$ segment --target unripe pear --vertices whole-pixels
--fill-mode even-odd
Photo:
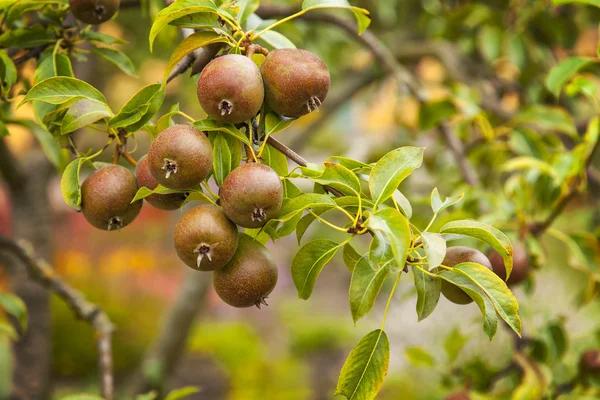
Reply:
[[[183,193],[174,193],[170,194],[152,194],[144,198],[148,203],[157,208],[163,210],[174,210],[179,209],[187,198],[187,194]],[[139,159],[136,169],[136,177],[139,187],[145,187],[153,191],[158,186],[158,182],[152,175],[149,168],[147,155],[146,155]]]
[[[231,54],[216,58],[206,65],[202,71],[198,81],[197,92],[198,99],[203,110],[207,113],[209,117],[217,121],[232,124],[240,123],[248,120],[255,116],[261,108],[264,98],[264,90],[263,81],[258,67],[250,58],[240,55]]]
[[[69,0],[70,9],[77,20],[89,24],[99,24],[111,19],[118,10],[120,5],[120,0]]]
[[[209,140],[203,132],[189,125],[173,125],[162,131],[151,144],[148,153],[148,161],[151,174],[157,182],[166,187],[179,190],[189,189],[201,183],[210,173],[213,161],[212,148]]]
[[[142,200],[131,203],[137,192],[138,186],[134,174],[124,167],[116,164],[106,166],[94,172],[86,178],[81,187],[82,202],[81,207],[82,214],[91,225],[102,230],[118,230],[130,224],[138,215],[142,207]]]
[[[273,169],[266,165],[258,163],[246,163],[235,169],[226,177],[219,191],[220,203],[226,215],[236,224],[246,228],[258,228],[264,226],[267,221],[277,216],[281,208],[283,200],[283,185],[279,176]]]
[[[266,102],[269,107],[280,115],[291,117],[299,117],[316,110],[326,98],[330,85],[330,76],[327,66],[315,55],[309,51],[298,49],[277,49],[270,52],[261,65],[261,71],[265,87]]]
[[[476,249],[464,246],[454,246],[448,248],[442,264],[449,267],[454,267],[458,264],[468,262],[480,264],[489,269],[492,270],[491,264],[487,257],[483,253]],[[450,301],[456,304],[464,305],[473,302],[472,298],[459,287],[444,280],[442,282],[441,291],[444,296]]]
[[[506,281],[507,285],[515,285],[520,283],[528,277],[530,270],[530,260],[525,247],[521,243],[516,243],[513,247],[513,268],[509,279]],[[488,256],[494,271],[502,280],[506,280],[506,271],[503,258],[499,253],[493,251],[488,254]]]
[[[230,221],[220,208],[209,204],[193,208],[183,215],[175,227],[174,236],[174,245],[179,258],[189,267],[203,271],[213,271],[222,267],[230,261],[234,255],[238,246],[238,230],[236,225]]]
[[[260,308],[261,304],[267,305],[265,300],[275,287],[278,279],[278,270],[272,256],[265,246],[246,234],[240,234],[238,247],[232,260],[222,268],[213,272],[213,283],[216,292],[225,303],[237,308],[256,306]]]

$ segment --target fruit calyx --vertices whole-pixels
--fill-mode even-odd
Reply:
[[[234,108],[233,103],[226,99],[224,99],[219,103],[218,108],[220,111],[222,116],[231,114]]]
[[[171,175],[172,174],[176,174],[178,169],[177,162],[169,159],[168,158],[164,158],[164,166],[161,168],[166,171],[166,172],[165,176],[167,180]]]
[[[255,304],[255,306],[259,309],[261,309],[261,305],[268,306],[268,302],[267,304],[266,299],[269,297],[267,296],[266,296],[260,300],[258,300]]]
[[[322,103],[320,99],[316,96],[311,96],[307,102],[307,105],[308,113],[310,113],[313,111],[317,111],[318,113],[318,108],[320,107]]]
[[[218,242],[212,245],[211,245],[204,243],[202,243],[196,247],[197,248],[193,250],[194,253],[198,253],[197,263],[197,267],[200,268],[201,263],[204,257],[205,257],[210,261],[212,262],[212,251],[218,244]]]
[[[266,220],[267,218],[267,216],[263,208],[260,208],[258,207],[254,209],[251,216],[252,221],[258,222],[262,222]]]
[[[119,231],[120,231],[123,226],[123,221],[121,217],[117,216],[110,218],[107,223],[107,230],[110,231],[115,229]]]
[[[105,11],[105,7],[102,5],[96,5],[93,12],[95,16],[96,16],[100,19],[104,15]]]

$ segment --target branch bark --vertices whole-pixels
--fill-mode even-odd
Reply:
[[[8,185],[12,190],[16,190],[24,185],[26,177],[24,173],[22,172],[21,167],[10,150],[8,148],[4,139],[0,139],[0,173]]]
[[[153,389],[160,393],[164,392],[166,384],[173,372],[184,350],[193,320],[197,316],[209,290],[211,281],[210,276],[194,271],[189,271],[186,276],[174,302],[167,312],[161,325],[160,332],[143,361],[140,380],[136,385],[136,393],[145,393]]]
[[[68,285],[53,269],[46,261],[37,258],[31,245],[27,242],[19,242],[0,236],[0,254],[9,255],[20,261],[26,268],[30,278],[58,296],[65,302],[77,317],[86,321],[92,325],[97,335],[99,358],[99,363],[102,394],[106,400],[113,400],[113,393],[112,357],[111,350],[111,336],[114,329],[109,317],[97,306],[86,300],[82,293]]]
[[[456,161],[462,176],[466,183],[472,186],[475,186],[479,184],[479,179],[477,174],[468,160],[462,143],[458,137],[454,133],[451,126],[446,122],[442,122],[438,128],[441,135],[447,144],[451,153]]]
[[[47,43],[46,45],[39,46],[32,49],[31,49],[23,55],[14,59],[13,62],[15,65],[19,65],[23,63],[32,58],[36,58],[48,47]]]

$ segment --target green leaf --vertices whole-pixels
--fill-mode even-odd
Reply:
[[[296,120],[294,119],[282,117],[275,113],[271,113],[266,114],[265,121],[265,132],[267,136],[271,136],[271,135],[286,129]]]
[[[436,364],[435,360],[424,348],[420,347],[409,347],[405,349],[405,355],[409,363],[414,366],[421,367],[426,367],[433,368]]]
[[[369,312],[372,308],[385,280],[391,273],[390,262],[378,268],[374,267],[370,264],[367,256],[362,256],[354,267],[349,290],[349,300],[352,317],[355,324],[358,320]]]
[[[135,68],[130,58],[124,53],[122,51],[109,48],[100,47],[96,47],[91,51],[101,56],[115,65],[122,71],[127,74],[131,76],[135,76]]]
[[[389,342],[387,336],[383,330],[378,329],[369,333],[359,341],[359,342],[351,351],[342,368],[336,389],[335,395],[343,395],[349,400],[373,400],[381,388],[387,372],[389,364]]]
[[[44,80],[48,78],[59,76],[74,77],[70,59],[66,55],[58,53],[53,53],[45,55],[43,54],[36,68],[34,75],[34,85],[36,85]],[[57,106],[48,103],[37,101],[33,101],[33,105],[34,111],[37,121],[47,126],[50,124],[44,124],[43,122],[47,115],[56,110]]]
[[[13,294],[0,292],[0,308],[5,310],[4,311],[8,314],[14,317],[19,323],[21,327],[22,332],[26,332],[28,324],[28,318],[27,309],[25,304],[22,299],[17,296]]]
[[[369,12],[366,9],[350,6],[347,0],[304,0],[302,4],[302,9],[307,11],[311,10],[329,8],[339,8],[351,10],[357,20],[359,36],[369,27],[371,21]]]
[[[61,151],[59,146],[50,133],[39,125],[32,121],[29,121],[24,124],[34,135],[39,142],[41,147],[49,161],[56,167],[58,168],[61,166],[62,162],[60,151]]]
[[[361,258],[362,258],[350,243],[346,243],[348,244],[344,245],[343,252],[343,259],[346,266],[352,272],[354,268]]]
[[[435,309],[439,301],[441,290],[441,280],[427,275],[417,268],[412,268],[414,278],[414,282],[417,293],[417,299],[416,310],[419,322],[429,316]]]
[[[88,26],[88,27],[81,31],[81,38],[91,42],[98,42],[103,43],[108,45],[117,44],[122,44],[126,43],[126,41],[92,30],[92,26]]]
[[[167,188],[159,184],[154,190],[144,187],[139,188],[135,196],[130,203],[132,203],[145,198],[153,194],[157,194],[161,195],[177,193],[185,193],[192,194],[196,195],[196,199],[210,203],[212,203],[209,197],[205,195],[202,191],[200,187],[196,188],[189,189],[183,190],[179,190]]]
[[[578,133],[572,116],[561,107],[552,107],[537,104],[526,108],[517,115],[511,122],[514,125],[531,126],[542,131],[554,131],[562,133],[576,140],[578,139]]]
[[[13,340],[17,340],[18,339],[18,335],[14,328],[10,324],[0,321],[0,339],[4,336],[6,336],[11,339]]]
[[[246,144],[250,146],[252,145],[249,140],[247,136],[234,126],[229,124],[221,124],[213,120],[206,119],[204,120],[200,120],[193,123],[193,126],[202,131],[211,132],[215,132],[217,131],[226,133],[236,138]]]
[[[484,318],[483,325],[484,331],[491,341],[497,331],[498,321],[497,314],[494,305],[491,300],[480,286],[475,282],[471,278],[455,268],[451,270],[444,270],[437,275],[446,281],[459,287],[472,298],[477,305],[479,307]]]
[[[179,388],[171,391],[166,397],[165,400],[180,400],[200,392],[200,389],[196,387],[190,386],[187,387]]]
[[[403,180],[411,174],[414,169],[420,167],[423,159],[423,148],[409,147],[402,147],[388,153],[376,163],[370,174],[369,187],[371,193],[371,197],[374,201],[375,207],[391,196]]]
[[[355,171],[364,169],[368,169],[368,170],[372,169],[373,165],[364,163],[360,161],[352,159],[346,157],[336,156],[330,156],[325,162],[337,162],[343,166],[355,172]]]
[[[413,211],[412,208],[410,201],[406,198],[404,194],[398,190],[395,190],[392,196],[396,204],[399,206],[401,210],[409,220],[412,216]]]
[[[274,170],[281,176],[286,176],[288,173],[288,165],[287,158],[282,153],[278,151],[270,145],[266,145],[261,155],[263,162]]]
[[[121,109],[118,114],[113,117],[109,122],[109,126],[113,128],[123,128],[130,132],[136,131],[152,118],[154,114],[158,111],[163,102],[165,94],[165,88],[160,84],[150,84],[139,90]]]
[[[279,221],[286,221],[307,209],[317,207],[333,208],[337,205],[328,195],[313,193],[306,193],[295,197],[284,200],[280,213],[277,219]]]
[[[595,59],[584,57],[571,57],[564,60],[552,68],[546,77],[545,84],[549,91],[556,97],[558,97],[562,88],[568,81],[574,77],[576,73],[590,64],[595,62]]]
[[[20,28],[9,30],[0,35],[0,48],[16,47],[26,49],[55,43],[57,39],[53,31],[49,29],[48,30],[41,25],[38,24],[24,28]]]
[[[213,173],[215,181],[219,187],[222,185],[225,178],[231,171],[231,153],[229,149],[228,144],[225,138],[221,135],[216,135],[215,139],[213,143]]]
[[[80,171],[82,164],[86,161],[86,157],[80,157],[69,163],[63,173],[60,185],[61,191],[67,205],[77,211],[81,211],[81,190],[79,182]]]
[[[54,77],[46,79],[34,86],[27,94],[23,100],[19,105],[19,107],[25,103],[31,101],[41,101],[52,104],[61,104],[75,98],[84,98],[106,104],[106,99],[97,89],[85,82],[75,78],[65,77]]]
[[[163,85],[166,85],[169,75],[175,66],[189,53],[197,49],[214,43],[224,42],[228,41],[225,38],[212,31],[200,31],[202,32],[197,32],[187,37],[179,43],[173,52],[164,73],[163,80]]]
[[[464,193],[461,193],[459,196],[449,197],[444,200],[442,200],[439,194],[437,187],[433,189],[431,196],[431,205],[432,209],[436,214],[453,205],[460,201],[464,197]]]
[[[441,264],[445,257],[446,251],[446,241],[442,235],[434,233],[428,232],[422,232],[422,238],[424,249],[430,269],[436,268]]]
[[[111,117],[112,114],[105,104],[85,99],[81,99],[69,108],[62,121],[61,130],[62,134],[66,134],[99,121],[105,118]]]
[[[237,19],[241,24],[245,22],[248,17],[255,12],[259,5],[259,0],[238,0],[239,9],[237,13]]]
[[[293,259],[291,269],[292,279],[298,292],[298,297],[305,300],[309,298],[312,293],[316,280],[325,265],[333,258],[340,246],[338,243],[328,239],[315,239],[301,248]]]
[[[490,225],[472,220],[458,220],[447,223],[441,228],[440,233],[452,233],[466,235],[480,240],[488,244],[503,257],[507,274],[507,280],[513,268],[512,256],[513,249],[509,239],[504,233]]]
[[[17,72],[16,67],[11,59],[8,55],[5,50],[0,50],[0,81],[2,85],[1,90],[7,92],[16,83],[17,79]]]
[[[556,6],[564,4],[571,4],[576,3],[590,5],[598,7],[600,7],[600,0],[552,0],[552,5]]]
[[[489,298],[494,307],[497,314],[519,335],[521,334],[521,321],[518,313],[519,307],[517,300],[504,281],[500,278],[492,271],[485,267],[479,264],[467,262],[456,265],[452,270],[445,270],[438,274],[444,278],[451,274],[460,274],[464,282],[468,282],[467,287],[476,287]]]
[[[218,9],[212,1],[208,0],[179,0],[172,3],[167,7],[158,12],[155,18],[149,34],[149,42],[150,50],[152,53],[154,40],[160,31],[165,28],[168,24],[177,19],[185,16],[191,14],[206,12],[218,14]]]
[[[510,172],[520,170],[536,170],[549,176],[554,179],[555,184],[559,184],[560,180],[557,174],[552,165],[542,160],[533,157],[525,156],[519,156],[521,157],[516,157],[509,160],[500,168],[504,171]]]
[[[547,386],[544,380],[544,374],[540,373],[540,367],[536,365],[524,355],[518,352],[514,354],[515,361],[522,373],[522,377],[518,386],[514,390],[511,396],[511,400],[521,400],[538,399],[543,398]],[[586,400],[578,396],[575,399],[582,400]],[[561,395],[560,400],[565,400]]]
[[[443,121],[448,119],[457,113],[456,106],[449,100],[441,100],[437,101],[429,102],[422,104],[419,110],[419,128],[422,130],[429,130],[439,125]]]
[[[9,133],[8,128],[7,128],[5,123],[1,121],[0,122],[0,138],[2,138],[9,135]]]
[[[275,49],[281,49],[288,48],[295,49],[296,47],[292,41],[282,34],[278,32],[274,31],[266,31],[255,41],[260,45],[264,47]]]
[[[315,178],[309,178],[318,184],[327,185],[338,190],[344,194],[359,196],[361,191],[360,182],[356,174],[347,168],[339,164],[325,163],[323,173],[319,176]]]
[[[377,265],[382,265],[393,260],[398,268],[403,268],[406,262],[411,240],[411,233],[408,221],[405,216],[395,209],[390,208],[381,210],[371,215],[368,223],[368,227],[374,234],[369,251],[369,258],[372,264]]]
[[[450,331],[444,342],[444,348],[449,361],[452,363],[455,361],[466,343],[468,338],[462,334],[460,330],[456,327]]]
[[[497,26],[489,25],[485,25],[478,31],[477,40],[479,50],[485,60],[490,63],[499,58],[501,54],[502,39],[503,31]]]

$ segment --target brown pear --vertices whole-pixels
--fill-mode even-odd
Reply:
[[[516,285],[522,282],[528,277],[530,270],[530,260],[525,247],[521,243],[516,243],[513,247],[513,268],[510,276],[508,280],[506,280],[506,271],[503,258],[499,253],[493,251],[488,254],[488,257],[492,265],[494,271],[503,281],[504,279],[509,286]]]
[[[152,194],[144,198],[148,203],[157,208],[163,210],[174,210],[179,209],[187,198],[187,193],[173,193],[169,194]],[[149,168],[147,155],[146,155],[139,159],[136,169],[136,177],[139,187],[145,187],[153,191],[158,186],[158,182],[152,175]]]
[[[220,122],[231,124],[241,123],[250,119],[256,115],[262,106],[264,97],[264,88],[260,71],[257,66],[250,58],[240,55],[231,54],[216,58],[203,68],[198,81],[197,92],[198,99],[202,108],[210,118]]]
[[[81,207],[82,214],[91,225],[102,230],[118,230],[130,224],[138,215],[142,207],[142,200],[131,203],[137,193],[138,187],[135,175],[126,168],[119,165],[108,165],[94,172],[86,178],[81,187],[82,202]]]
[[[212,148],[209,140],[203,132],[189,125],[173,125],[162,131],[151,144],[148,153],[148,161],[150,172],[157,182],[168,188],[180,190],[189,189],[199,184],[208,177],[212,168],[213,159]]]
[[[216,292],[223,301],[231,306],[241,308],[254,306],[268,305],[265,300],[275,287],[278,279],[278,270],[272,256],[264,245],[245,234],[240,234],[238,248],[232,260],[222,268],[213,272],[213,283]]]
[[[211,205],[203,205],[194,208],[185,213],[176,225],[174,233],[174,245],[179,258],[189,267],[203,271],[213,271],[222,267],[230,261],[234,255],[238,246],[238,230],[236,225],[230,221],[219,207]]]
[[[470,262],[480,264],[489,269],[492,270],[491,264],[488,258],[483,253],[476,249],[464,246],[454,246],[448,248],[442,264],[449,267],[454,267],[461,263]],[[452,284],[446,281],[442,281],[441,292],[448,300],[456,304],[468,304],[472,302],[472,298],[459,287]]]
[[[258,228],[264,226],[267,221],[277,216],[281,208],[283,200],[283,186],[280,178],[274,170],[266,165],[258,163],[246,163],[235,169],[226,177],[220,189],[220,203],[226,215],[236,224],[246,228]]]
[[[261,70],[265,87],[266,102],[269,107],[280,115],[290,117],[299,117],[316,110],[326,98],[330,85],[330,75],[327,67],[324,62],[311,52],[299,49],[278,49],[270,52],[261,65]]]
[[[120,0],[69,0],[70,9],[77,20],[89,24],[100,24],[112,18],[119,9],[120,4]]]

